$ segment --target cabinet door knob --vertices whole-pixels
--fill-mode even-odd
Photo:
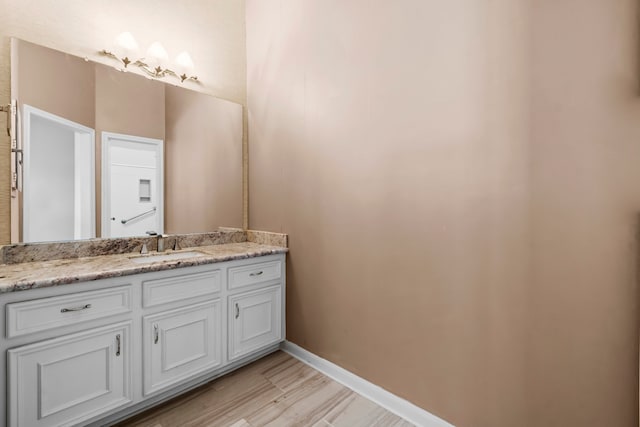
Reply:
[[[154,327],[154,344],[157,344],[159,340],[159,329],[158,324],[154,324],[153,329]]]
[[[121,336],[122,335],[118,334],[116,336],[116,356],[120,356],[121,352]]]
[[[236,313],[235,314],[235,318],[238,319],[240,314],[239,306],[238,303],[235,303],[235,309]]]

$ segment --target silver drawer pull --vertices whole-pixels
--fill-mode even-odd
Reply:
[[[251,273],[250,274],[249,276],[253,277],[262,275],[263,273],[263,271],[260,271]]]
[[[157,344],[159,340],[159,329],[158,324],[154,324],[153,329],[154,327],[154,344]]]
[[[121,336],[122,335],[118,334],[116,336],[116,356],[120,356],[121,352]]]
[[[65,308],[61,309],[61,313],[71,312],[75,312],[80,311],[91,308],[93,306],[90,304],[86,304],[86,305],[78,307],[70,308]]]

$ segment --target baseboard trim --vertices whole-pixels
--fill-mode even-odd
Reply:
[[[289,341],[284,341],[281,345],[281,349],[292,356],[315,369],[395,414],[418,426],[425,427],[452,427],[454,426],[423,409],[340,367],[331,362],[316,355]]]

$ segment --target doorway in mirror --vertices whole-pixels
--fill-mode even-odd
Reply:
[[[95,237],[94,143],[95,130],[29,105],[24,105],[23,110],[24,133],[23,138],[24,155],[23,160],[23,241],[30,242],[84,239]]]
[[[102,237],[132,237],[155,233],[160,234],[164,233],[163,224],[164,211],[163,188],[164,177],[163,166],[163,140],[104,132],[102,132]]]

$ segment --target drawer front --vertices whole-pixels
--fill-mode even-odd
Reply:
[[[265,262],[229,268],[228,278],[229,282],[229,289],[237,289],[272,280],[280,279],[282,275],[282,263],[279,259],[275,261]]]
[[[119,314],[131,312],[131,286],[125,286],[96,291],[92,291],[7,304],[6,308],[7,322],[7,337],[11,338],[86,321],[103,318]]]
[[[221,288],[221,274],[220,270],[214,270],[205,272],[180,275],[165,278],[143,281],[143,305],[145,308],[197,297],[202,297],[211,296],[219,292]]]

